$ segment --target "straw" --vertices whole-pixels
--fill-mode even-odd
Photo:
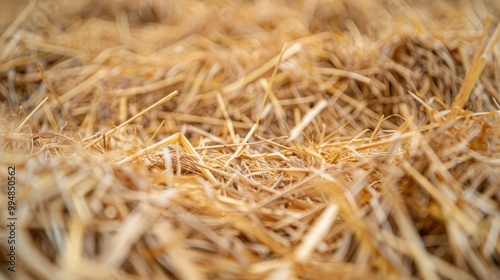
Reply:
[[[500,2],[491,0],[468,1],[305,1],[133,1],[46,1],[30,1],[25,8],[10,6],[20,14],[11,22],[0,16],[0,26],[5,26],[0,39],[0,176],[0,208],[4,222],[16,221],[16,273],[9,271],[9,262],[0,263],[0,275],[15,279],[456,279],[498,279],[500,254],[500,99]],[[0,228],[0,259],[8,262],[10,228]],[[15,212],[6,210],[13,201]]]

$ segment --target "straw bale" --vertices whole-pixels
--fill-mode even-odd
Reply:
[[[305,1],[226,1],[88,0],[75,2],[59,0],[0,2],[0,28],[0,202],[2,223],[15,216],[16,273],[9,271],[9,238],[13,233],[5,226],[0,227],[1,276],[24,279],[500,279],[500,4],[496,1],[323,0]],[[10,166],[15,168],[15,197],[9,195],[8,188]],[[7,210],[10,201],[16,202],[12,216]]]

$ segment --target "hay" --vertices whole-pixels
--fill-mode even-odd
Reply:
[[[14,21],[0,23],[5,28],[0,39],[0,179],[6,187],[9,166],[15,166],[16,272],[10,272],[8,262],[0,265],[3,275],[20,279],[393,279],[405,278],[491,279],[500,277],[500,46],[500,6],[497,1],[259,1],[110,1],[30,1]],[[2,260],[9,261],[8,228],[0,227]],[[0,201],[2,222],[7,222],[8,188],[2,187]]]

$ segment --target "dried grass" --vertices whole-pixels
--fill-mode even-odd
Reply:
[[[434,279],[500,279],[500,49],[499,4],[495,1],[258,1],[166,1],[74,2],[56,1],[31,1],[0,38],[0,179],[5,183],[7,166],[17,167],[18,279],[388,279],[411,278]],[[2,220],[6,220],[6,188],[1,189]],[[1,250],[6,252],[7,228],[0,228]]]

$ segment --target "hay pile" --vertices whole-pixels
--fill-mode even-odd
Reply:
[[[3,261],[2,274],[20,279],[393,279],[405,278],[444,279],[492,279],[500,276],[500,50],[499,1],[287,1],[111,1],[31,1],[0,38],[0,177],[2,184],[0,202],[2,223],[7,222],[7,167],[16,167],[16,273],[9,272]],[[9,230],[2,225],[0,232],[2,259],[7,260]]]

